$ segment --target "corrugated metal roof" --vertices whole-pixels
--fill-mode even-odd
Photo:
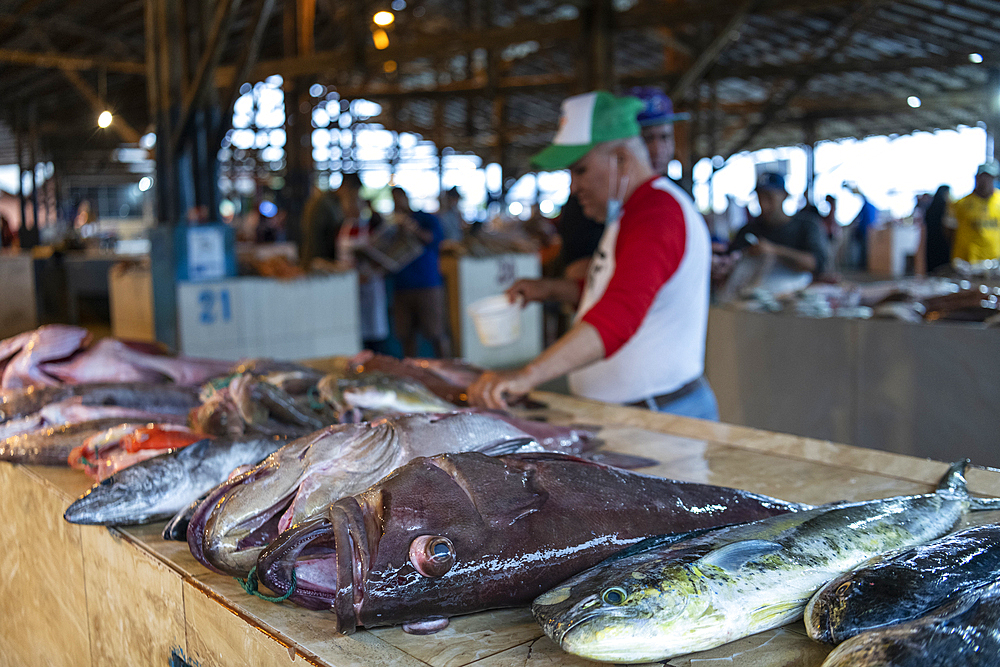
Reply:
[[[804,142],[805,138],[832,139],[973,125],[996,113],[998,75],[990,76],[1000,65],[1000,2],[989,0],[924,0],[849,2],[833,0],[760,0],[748,3],[717,0],[560,1],[553,0],[409,0],[390,30],[390,49],[377,52],[369,39],[370,15],[384,4],[367,0],[320,0],[316,6],[315,55],[295,63],[295,73],[312,72],[312,78],[349,95],[391,102],[377,121],[392,129],[415,131],[495,160],[502,147],[510,165],[522,161],[552,136],[563,97],[587,89],[588,58],[608,25],[614,86],[621,91],[638,82],[673,88],[743,6],[750,11],[677,106],[700,114],[698,153],[704,154],[712,144],[724,157],[733,151]],[[110,64],[78,70],[84,81],[98,91],[105,80],[109,102],[135,127],[144,130],[150,122],[143,73],[121,71],[112,64],[141,64],[145,58],[144,1],[0,0],[0,114],[12,123],[12,108],[34,105],[45,148],[52,153],[116,144],[116,137],[93,132],[92,112],[59,69],[16,62],[15,54],[45,54],[97,59]],[[291,72],[292,62],[282,56],[281,1],[270,20],[256,75]],[[243,2],[223,51],[222,66],[233,66],[239,58],[253,3]],[[11,137],[0,132],[0,157],[12,154]],[[193,34],[206,30],[196,11],[187,16]],[[352,57],[347,47],[360,38],[363,58]],[[913,110],[905,101],[915,94],[923,105]],[[396,71],[386,74],[382,63],[395,59]],[[970,63],[969,53],[980,53],[984,63]],[[711,126],[718,134],[713,142],[704,134]]]

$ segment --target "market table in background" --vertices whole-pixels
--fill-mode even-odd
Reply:
[[[947,322],[915,323],[884,319],[808,318],[789,313],[750,312],[730,305],[710,308],[705,372],[718,398],[721,418],[727,422],[922,457],[949,460],[968,456],[983,465],[1000,466],[1000,451],[996,446],[996,435],[1000,430],[1000,330],[979,324]]]
[[[3,296],[0,300],[0,339],[12,336],[32,329],[38,326],[38,315],[36,303],[36,290],[33,266],[34,260],[29,252],[20,252],[4,251],[0,256],[0,284],[3,290]]]
[[[192,558],[185,544],[160,539],[161,524],[119,530],[67,524],[60,516],[70,501],[90,486],[83,474],[73,470],[0,464],[0,491],[7,515],[0,529],[5,558],[0,581],[0,593],[7,606],[0,636],[0,653],[6,665],[168,665],[198,664],[202,667],[310,665],[431,665],[435,667],[533,665],[580,666],[595,664],[564,653],[543,634],[526,608],[492,611],[454,618],[448,628],[432,636],[410,636],[397,627],[366,629],[346,637],[335,634],[333,614],[263,601],[245,594],[234,579],[209,572]],[[737,487],[790,500],[809,503],[869,499],[930,491],[947,468],[944,463],[722,424],[717,424],[539,392],[532,396],[549,406],[539,413],[555,423],[599,424],[608,449],[654,458],[660,464],[643,472],[691,481]],[[708,651],[666,661],[666,665],[687,666],[715,658],[728,665],[817,667],[830,649],[807,638],[801,621]],[[972,492],[1000,496],[1000,472],[973,468],[968,475]],[[974,514],[976,523],[1000,520],[1000,512]]]

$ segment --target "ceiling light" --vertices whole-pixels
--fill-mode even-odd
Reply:
[[[109,127],[112,122],[113,117],[110,111],[105,110],[99,115],[98,120],[98,124],[100,128],[105,128]]]
[[[983,62],[983,56],[978,53],[971,53],[968,57],[970,62],[978,64]]]
[[[909,96],[907,99],[907,104],[912,108],[919,108],[922,103],[919,97],[913,96]]]
[[[383,29],[378,29],[373,32],[372,37],[375,48],[379,50],[386,49],[389,45],[389,39],[387,34]]]
[[[145,176],[140,179],[138,186],[139,190],[143,192],[147,191],[151,188],[153,183],[151,177]]]
[[[394,19],[394,15],[388,11],[379,11],[374,15],[373,20],[374,23],[379,26],[387,26],[393,23]]]

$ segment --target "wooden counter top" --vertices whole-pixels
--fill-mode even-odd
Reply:
[[[0,525],[0,542],[5,546],[0,591],[7,607],[0,635],[0,663],[16,665],[166,665],[171,653],[193,665],[430,665],[437,667],[563,666],[596,664],[565,654],[542,633],[526,608],[494,611],[453,618],[449,628],[430,636],[409,636],[396,627],[363,630],[346,637],[335,633],[332,613],[307,611],[288,603],[274,604],[246,595],[234,579],[211,573],[194,560],[184,543],[162,541],[160,524],[121,530],[69,525],[60,516],[71,500],[91,486],[83,474],[73,470],[0,464],[0,492],[8,515]],[[646,456],[661,463],[642,472],[691,481],[730,486],[806,503],[867,499],[930,491],[948,467],[945,463],[598,403],[539,392],[534,397],[550,406],[543,413],[554,423],[600,424],[607,449]],[[818,667],[830,649],[807,638],[801,621],[708,651],[666,661],[666,665],[796,665]],[[1000,470],[970,469],[968,479],[973,493],[1000,496]],[[1000,520],[1000,512],[972,514],[974,524]]]

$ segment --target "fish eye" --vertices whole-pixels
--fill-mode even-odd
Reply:
[[[409,558],[412,565],[417,572],[426,577],[436,578],[442,576],[452,568],[456,561],[456,554],[454,545],[448,538],[441,536],[425,536],[416,537],[411,543],[409,550]]]
[[[847,581],[838,586],[835,592],[836,595],[845,595],[849,591],[851,587],[851,581]]]
[[[623,604],[627,598],[627,594],[624,589],[617,587],[613,587],[604,591],[602,598],[605,603],[616,606]]]

